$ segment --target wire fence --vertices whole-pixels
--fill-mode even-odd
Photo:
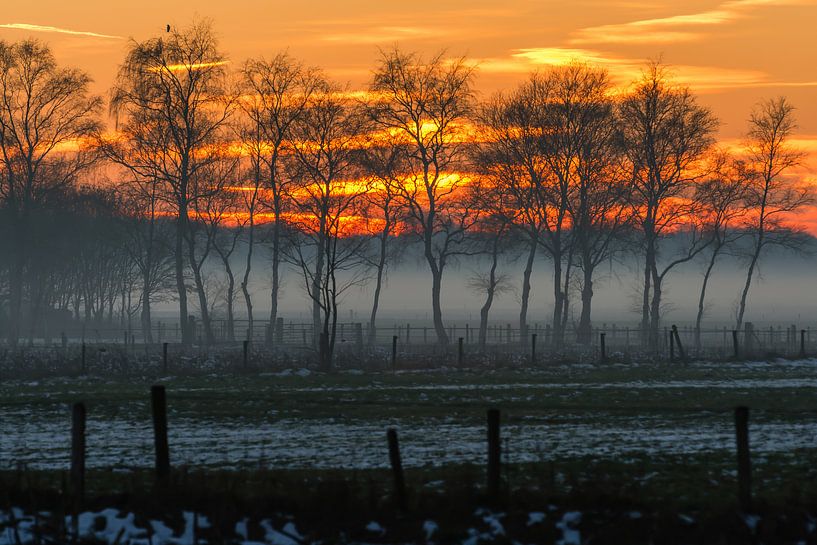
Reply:
[[[555,338],[551,326],[533,323],[526,331],[508,324],[491,323],[483,332],[469,323],[450,325],[445,330],[449,343],[440,343],[435,329],[428,325],[399,324],[379,325],[373,329],[367,324],[349,321],[336,324],[334,365],[339,368],[356,366],[364,368],[403,367],[477,366],[488,363],[530,365],[555,361],[621,361],[710,359],[714,360],[783,357],[798,358],[817,353],[817,335],[812,335],[811,328],[786,325],[759,327],[747,322],[741,330],[711,327],[697,331],[691,326],[662,326],[657,338],[649,339],[649,332],[629,325],[604,324],[581,337],[575,329],[568,329],[560,340]],[[169,360],[197,363],[216,360],[223,366],[237,365],[274,368],[288,365],[316,363],[320,333],[312,324],[278,319],[273,328],[268,321],[234,321],[231,336],[227,321],[213,321],[210,341],[201,323],[196,323],[193,345],[183,346],[180,328],[177,323],[156,321],[148,336],[140,329],[80,326],[68,328],[53,337],[28,338],[14,349],[0,347],[0,359],[8,370],[13,362],[33,362],[41,357],[56,371],[63,361],[80,365],[101,361],[106,368],[133,369],[157,364],[159,359],[166,368]]]

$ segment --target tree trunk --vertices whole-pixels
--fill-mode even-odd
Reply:
[[[581,296],[582,306],[577,335],[578,344],[589,345],[592,340],[592,324],[591,319],[593,288],[593,272],[592,265],[588,259],[585,263],[584,268],[584,275]]]
[[[568,252],[567,266],[566,266],[563,285],[564,285],[562,308],[562,319],[560,331],[561,337],[561,342],[564,343],[564,339],[567,329],[567,325],[570,301],[569,292],[573,263],[573,247],[572,244]]]
[[[235,281],[233,272],[229,263],[229,257],[222,257],[228,279],[227,295],[226,299],[227,307],[227,321],[226,328],[227,340],[231,342],[235,341],[234,301],[235,295]]]
[[[183,242],[186,234],[187,216],[187,202],[179,202],[179,215],[177,219],[177,224],[175,246],[175,275],[177,292],[179,300],[179,321],[182,338],[182,344],[185,346],[191,346],[193,333],[189,328],[189,321],[187,295],[184,273],[184,263]]]
[[[382,282],[385,265],[388,240],[388,224],[380,238],[380,253],[377,265],[376,281],[370,318],[368,342],[370,346],[374,346],[376,339],[376,318],[379,305],[379,301],[382,287]]]
[[[719,252],[719,248],[715,248],[712,253],[709,263],[705,271],[700,292],[697,311],[695,329],[694,333],[696,349],[699,353],[702,349],[701,330],[701,324],[705,308],[705,300],[708,283],[711,273],[713,269]]]
[[[532,235],[528,255],[523,273],[520,310],[519,320],[520,338],[523,349],[527,349],[528,345],[528,334],[527,317],[531,288],[531,281],[530,283],[538,242],[536,237]]]
[[[497,283],[496,276],[496,270],[498,262],[498,239],[494,244],[492,256],[492,264],[489,273],[488,284],[486,292],[486,299],[480,310],[480,321],[478,341],[480,350],[484,352],[486,344],[489,312],[491,308],[495,293]]]
[[[193,266],[194,278],[197,293],[199,301],[201,316],[201,322],[203,326],[205,334],[205,339],[208,345],[214,343],[214,338],[211,325],[206,293],[201,274],[200,267]]]
[[[442,347],[447,346],[449,342],[449,338],[444,326],[442,317],[441,298],[442,274],[442,270],[436,266],[436,261],[432,267],[432,305],[433,323],[438,343]]]
[[[250,208],[249,228],[248,237],[248,245],[245,268],[241,284],[241,288],[244,298],[246,307],[249,331],[252,332],[254,324],[253,319],[253,307],[248,285],[251,271],[254,242],[254,203],[255,197],[253,197],[253,203]],[[233,283],[232,273],[229,269],[229,265],[225,264],[227,266],[230,277],[230,282]],[[232,308],[232,302],[230,302],[229,310],[231,314]],[[269,324],[275,324],[274,319]],[[232,320],[231,316],[227,319]]]
[[[554,270],[553,275],[553,282],[554,304],[552,322],[552,344],[555,349],[561,348],[562,342],[562,336],[561,331],[563,304],[564,300],[562,290],[562,273],[561,252],[554,252],[553,257]]]
[[[312,311],[314,338],[312,343],[317,343],[317,348],[322,352],[324,347],[321,346],[320,339],[320,334],[323,330],[324,334],[328,334],[328,322],[326,322],[322,328],[321,311],[321,304],[322,290],[327,288],[321,284],[324,266],[324,248],[326,236],[324,232],[325,219],[321,219],[321,232],[316,249],[317,254],[314,275],[312,281]],[[327,319],[328,320],[329,309],[327,308]]]
[[[149,282],[146,280],[142,290],[142,306],[140,318],[143,337],[147,344],[152,344],[153,338],[151,328],[151,307]]]
[[[270,297],[270,323],[273,328],[277,322],[278,308],[278,300],[280,281],[279,273],[280,257],[280,205],[276,203],[274,207],[273,241],[272,248],[272,283]],[[273,343],[274,334],[270,336],[270,343]]]
[[[652,269],[654,265],[654,248],[650,239],[648,240],[645,258],[644,275],[644,286],[642,296],[642,304],[641,333],[640,333],[642,348],[647,348],[649,345],[650,315],[651,285],[652,273]]]
[[[754,251],[747,273],[745,285],[742,291],[737,320],[736,329],[740,329],[742,325],[743,321],[748,294],[753,276],[753,273],[759,257],[762,246],[762,238],[759,238]]]
[[[649,346],[652,351],[657,351],[659,347],[660,331],[660,308],[662,293],[662,279],[658,273],[654,262],[651,270],[653,289],[653,293],[650,310]]]

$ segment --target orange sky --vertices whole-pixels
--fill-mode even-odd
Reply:
[[[806,174],[817,183],[817,12],[817,0],[744,0],[710,1],[580,0],[569,2],[534,0],[445,0],[402,2],[386,0],[306,0],[282,2],[275,0],[141,0],[137,2],[102,0],[36,0],[5,2],[0,15],[0,38],[15,40],[34,35],[50,43],[61,61],[91,72],[98,92],[107,92],[130,37],[141,40],[164,31],[165,24],[186,25],[196,17],[211,17],[231,64],[238,65],[249,56],[272,55],[287,47],[292,55],[325,68],[330,75],[359,89],[366,84],[379,47],[397,43],[405,49],[433,52],[445,46],[452,54],[466,54],[480,65],[477,87],[484,93],[513,86],[532,69],[581,57],[605,65],[619,82],[632,79],[645,59],[662,56],[681,80],[689,83],[722,120],[721,138],[733,142],[742,135],[750,107],[761,98],[786,94],[798,108],[798,145],[811,152]]]

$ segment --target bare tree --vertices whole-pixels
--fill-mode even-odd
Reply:
[[[177,229],[174,247],[176,286],[179,303],[179,315],[183,344],[190,345],[194,332],[188,329],[188,310],[184,242],[188,237],[188,217],[199,195],[194,192],[198,185],[193,182],[199,172],[223,157],[226,124],[233,108],[234,94],[227,89],[225,61],[209,22],[199,22],[186,29],[173,28],[168,34],[142,42],[132,42],[111,93],[110,109],[117,119],[119,133],[115,139],[106,139],[104,147],[109,157],[141,178],[155,178],[163,182],[163,199],[176,218]]]
[[[225,196],[224,188],[233,179],[236,162],[233,158],[224,158],[223,160],[210,162],[206,167],[198,170],[190,180],[191,193],[197,196],[191,203],[191,217],[185,232],[185,239],[190,267],[193,274],[194,285],[198,298],[201,321],[208,345],[215,342],[208,300],[208,290],[205,266],[216,247],[217,237],[228,219],[231,204]]]
[[[520,294],[519,330],[523,348],[527,347],[528,326],[527,317],[532,284],[531,279],[535,260],[547,219],[547,207],[539,190],[540,180],[545,176],[546,166],[540,159],[540,152],[538,144],[538,132],[533,121],[534,111],[524,92],[518,91],[511,95],[497,95],[481,107],[479,117],[484,141],[477,145],[472,159],[478,172],[484,176],[488,176],[498,191],[505,195],[512,231],[523,238],[526,251]]]
[[[374,345],[377,333],[376,321],[384,279],[389,265],[398,259],[397,245],[392,240],[400,231],[400,222],[405,212],[400,196],[401,175],[407,170],[404,164],[405,157],[399,145],[383,142],[382,138],[374,137],[364,149],[362,161],[369,184],[363,198],[368,213],[367,230],[377,245],[377,249],[370,264],[375,270],[375,285],[369,323],[368,338],[369,345]]]
[[[10,219],[8,237],[14,241],[8,275],[9,283],[9,322],[8,341],[12,347],[17,346],[22,315],[24,278],[30,250],[36,241],[31,239],[33,210],[49,194],[72,183],[96,158],[85,143],[99,129],[98,116],[102,100],[89,93],[90,77],[78,69],[59,67],[50,48],[39,41],[29,40],[13,43],[0,40],[0,174],[2,178],[0,197]]]
[[[804,153],[790,146],[789,139],[796,128],[793,106],[784,96],[757,103],[750,116],[746,147],[748,165],[747,180],[747,214],[744,226],[751,233],[752,245],[745,284],[741,294],[737,318],[737,328],[741,328],[746,307],[746,302],[754,273],[763,252],[767,247],[776,246],[794,250],[802,249],[804,240],[795,226],[787,223],[787,216],[812,202],[811,192],[788,175],[788,171],[802,160]]]
[[[492,177],[473,179],[467,188],[469,194],[466,198],[472,202],[471,206],[480,211],[478,223],[474,227],[472,236],[475,240],[476,247],[489,261],[487,272],[474,274],[469,280],[469,286],[473,291],[486,295],[480,310],[480,323],[478,333],[478,342],[480,349],[484,351],[486,346],[489,314],[494,301],[497,297],[511,288],[507,275],[498,273],[500,257],[507,255],[513,246],[510,234],[514,212],[508,208],[510,199],[505,186],[493,183]]]
[[[339,299],[345,291],[362,281],[364,268],[361,254],[366,247],[366,239],[356,232],[355,220],[362,211],[361,197],[366,187],[355,179],[359,174],[359,135],[362,131],[364,120],[359,110],[337,86],[327,83],[323,90],[314,94],[306,110],[292,126],[296,136],[294,150],[299,186],[293,194],[297,210],[294,221],[298,227],[298,241],[288,248],[288,260],[302,272],[306,291],[312,303],[314,334],[318,349],[321,368],[331,368],[336,338]]]
[[[147,343],[153,343],[151,310],[153,299],[169,288],[172,283],[173,263],[172,240],[173,232],[172,225],[160,216],[162,203],[160,199],[161,183],[156,178],[144,179],[138,178],[124,184],[121,191],[124,202],[123,225],[125,248],[141,278],[140,293],[140,320],[143,337]]]
[[[270,325],[274,327],[278,314],[278,302],[280,286],[280,270],[288,193],[292,180],[286,173],[282,159],[292,148],[291,133],[293,123],[303,114],[313,95],[323,84],[318,70],[305,67],[283,52],[270,60],[261,59],[247,61],[242,70],[244,92],[240,105],[247,122],[240,133],[251,164],[251,190],[247,200],[248,219],[247,232],[248,251],[241,286],[247,308],[248,319],[252,328],[253,314],[252,303],[248,286],[250,277],[255,235],[255,214],[261,204],[272,211],[271,239],[272,286],[271,290]],[[265,198],[262,188],[269,193],[269,198]]]
[[[670,259],[669,263],[660,271],[658,262],[662,238],[681,229],[684,222],[694,215],[689,197],[695,182],[705,174],[699,167],[702,158],[712,143],[717,120],[708,109],[700,106],[688,88],[675,85],[670,82],[664,68],[656,63],[651,63],[633,89],[622,101],[619,109],[624,147],[632,172],[632,187],[634,220],[641,232],[645,258],[641,316],[642,340],[653,349],[657,348],[661,309],[662,281],[671,269],[694,258],[702,249],[704,243],[699,231],[693,230],[688,240],[689,244],[681,255]]]
[[[253,212],[249,210],[253,205],[246,202],[254,200],[256,196],[251,196],[247,199],[241,194],[248,193],[257,193],[257,188],[228,187],[217,195],[218,201],[214,204],[212,214],[221,226],[216,230],[213,240],[213,248],[218,255],[224,268],[227,279],[224,296],[227,316],[226,325],[226,333],[228,341],[235,341],[235,308],[236,288],[235,275],[232,264],[232,257],[247,227],[252,221]],[[252,322],[248,322],[248,332],[252,332]]]
[[[369,108],[370,116],[377,126],[402,145],[406,170],[403,183],[398,186],[409,219],[423,245],[423,252],[432,276],[432,315],[438,343],[444,346],[450,342],[443,322],[441,299],[443,274],[450,261],[465,252],[462,245],[467,230],[475,220],[473,213],[458,202],[459,189],[463,179],[456,171],[464,146],[464,123],[470,112],[472,97],[471,85],[473,70],[463,59],[446,59],[442,53],[426,60],[415,54],[395,50],[381,52],[381,58],[370,87],[373,96]]]
[[[576,88],[573,106],[577,118],[575,140],[575,171],[570,187],[567,203],[576,263],[581,272],[581,312],[577,330],[577,338],[580,343],[590,344],[592,335],[592,302],[596,271],[601,264],[612,259],[621,248],[625,232],[630,226],[631,216],[629,204],[629,178],[625,170],[618,129],[607,72],[580,65],[569,72],[568,85]]]
[[[720,152],[713,155],[714,166],[709,169],[712,173],[709,177],[703,180],[696,186],[694,199],[701,205],[699,212],[702,221],[704,233],[711,240],[699,295],[695,329],[695,342],[697,350],[701,350],[701,324],[706,308],[706,296],[709,281],[717,260],[723,254],[732,250],[734,246],[747,232],[740,226],[739,221],[744,214],[747,185],[744,173],[745,167],[742,162],[737,161],[726,152]]]

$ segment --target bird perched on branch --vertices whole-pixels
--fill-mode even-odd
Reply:
[[[171,29],[171,28],[170,24],[167,24],[166,27],[166,32],[169,33]]]

